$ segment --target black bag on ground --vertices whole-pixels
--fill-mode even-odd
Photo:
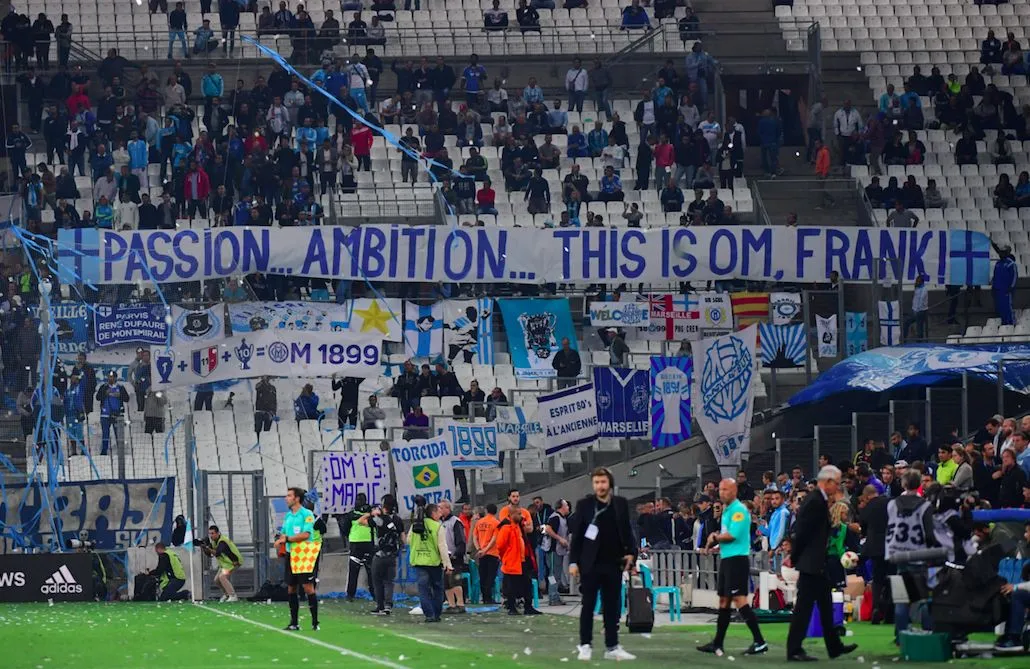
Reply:
[[[654,625],[653,594],[651,590],[642,586],[635,586],[630,576],[627,589],[627,612],[626,625],[629,633],[651,633]]]
[[[136,575],[134,580],[133,601],[156,601],[158,594],[158,582],[157,578],[148,574],[142,573]]]
[[[256,594],[246,599],[249,601],[272,601],[279,602],[288,601],[289,597],[287,588],[284,583],[274,584],[270,581],[265,581]]]

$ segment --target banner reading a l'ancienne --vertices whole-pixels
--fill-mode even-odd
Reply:
[[[59,231],[58,270],[63,282],[87,281],[98,284],[174,283],[257,273],[340,279],[409,282],[539,283],[546,282],[654,282],[741,279],[800,282],[824,282],[835,269],[845,281],[891,278],[896,265],[910,282],[920,273],[935,285],[984,285],[990,278],[990,242],[986,234],[962,230],[941,230],[760,226],[634,229],[563,228],[546,230],[519,228],[446,228],[442,226],[373,225],[357,227],[320,226],[300,228],[240,227],[167,231],[121,231],[81,229]]]

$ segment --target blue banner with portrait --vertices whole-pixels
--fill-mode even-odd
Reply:
[[[563,338],[569,338],[571,348],[577,348],[574,328],[568,299],[563,298],[549,299],[527,298],[523,299],[502,299],[498,301],[507,333],[512,362],[516,375],[522,378],[543,378],[556,376],[556,371],[552,366],[554,355],[560,350]]]

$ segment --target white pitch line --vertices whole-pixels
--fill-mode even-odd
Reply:
[[[462,649],[438,642],[427,639],[401,634],[388,629],[385,630],[385,632],[397,637],[402,638],[426,645],[433,646],[439,648],[453,651],[462,650]]]
[[[387,660],[370,656],[338,646],[329,643],[309,636],[305,636],[235,614],[224,612],[212,607],[198,605],[198,608],[232,619],[241,621],[291,638],[300,640],[328,649],[335,651],[350,657],[392,669],[410,669],[404,665]]]

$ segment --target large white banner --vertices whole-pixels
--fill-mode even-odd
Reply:
[[[377,505],[381,503],[384,496],[391,492],[390,462],[388,453],[330,452],[316,453],[315,466],[321,468],[319,483],[320,505],[323,513],[345,513],[355,508],[357,494],[365,494],[368,504]]]
[[[265,330],[226,338],[220,342],[203,344],[180,343],[172,346],[151,346],[153,388],[157,389],[227,380],[264,376],[294,377],[307,378],[336,374],[342,377],[374,378],[381,374],[381,336],[278,330]]]
[[[415,506],[414,497],[422,495],[428,503],[438,503],[443,500],[453,500],[455,483],[449,441],[445,435],[428,439],[393,442],[391,446],[391,457],[393,461],[399,507],[404,512],[411,512]]]
[[[693,413],[720,466],[739,466],[742,454],[749,451],[754,392],[753,381],[756,370],[756,352],[757,326],[753,325],[738,332],[719,337],[702,340],[692,345],[694,372],[696,387]]]
[[[568,448],[590,444],[597,439],[599,428],[594,387],[592,383],[588,383],[551,394],[539,396],[537,413],[543,432],[544,453],[551,455]]]
[[[736,279],[782,282],[823,282],[836,270],[844,281],[888,280],[898,271],[906,282],[924,274],[932,285],[984,285],[990,278],[989,238],[981,232],[951,230],[761,226],[635,228],[465,228],[437,226],[368,225],[356,227],[328,226],[300,227],[234,227],[200,230],[120,231],[93,229],[59,230],[57,267],[63,282],[87,281],[96,284],[165,284],[257,273],[363,281],[475,283],[515,283],[570,282],[593,283],[710,281]]]

